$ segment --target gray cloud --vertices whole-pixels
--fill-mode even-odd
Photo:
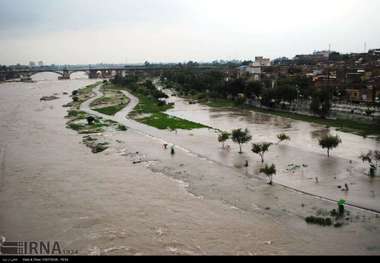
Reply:
[[[293,0],[286,1],[278,0],[151,0],[110,0],[106,1],[94,0],[0,0],[0,64],[26,63],[30,60],[42,60],[53,63],[126,62],[134,62],[147,60],[158,61],[172,61],[226,59],[238,58],[247,59],[257,55],[273,57],[284,55],[288,56],[325,48],[331,43],[334,49],[345,52],[363,50],[365,41],[371,48],[380,47],[380,33],[378,35],[380,0],[323,0],[315,1]]]

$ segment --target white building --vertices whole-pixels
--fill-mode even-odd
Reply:
[[[257,67],[266,67],[271,66],[271,62],[270,59],[266,58],[259,56],[261,57],[255,57],[255,62],[252,63],[252,66]]]
[[[331,52],[329,51],[324,50],[322,51],[314,51],[313,54],[315,56],[320,56],[325,58],[329,58]]]
[[[244,75],[247,75],[252,78],[252,79],[257,81],[261,79],[262,69],[264,67],[266,67],[271,66],[271,62],[270,59],[268,59],[261,57],[256,57],[254,62],[253,62],[247,66],[243,66],[239,67],[239,72],[240,77]]]

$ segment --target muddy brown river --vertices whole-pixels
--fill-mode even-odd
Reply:
[[[343,142],[329,160],[316,143],[317,133],[326,132],[324,128],[306,123],[249,112],[214,110],[198,105],[187,105],[185,101],[176,98],[176,108],[169,113],[221,129],[250,128],[255,141],[275,141],[277,133],[285,131],[292,137],[292,142],[273,147],[266,157],[267,161],[278,164],[279,170],[274,186],[268,186],[262,176],[257,173],[259,162],[246,145],[244,155],[237,154],[237,147],[231,143],[231,153],[222,150],[216,139],[216,131],[207,129],[173,132],[161,131],[139,124],[125,132],[107,132],[97,135],[111,143],[111,148],[100,154],[93,154],[81,142],[83,137],[65,127],[66,108],[61,107],[72,99],[62,94],[95,82],[82,78],[68,81],[57,81],[55,75],[36,75],[37,83],[0,83],[0,235],[11,241],[55,240],[61,242],[65,248],[78,250],[80,254],[131,255],[179,254],[184,255],[220,254],[224,255],[297,254],[380,254],[380,221],[379,214],[353,207],[348,208],[351,214],[343,228],[323,227],[306,224],[304,218],[312,214],[322,214],[336,207],[336,203],[326,200],[343,198],[354,205],[374,210],[380,209],[379,179],[370,180],[365,174],[367,167],[356,158],[363,151],[380,148],[377,141],[339,132]],[[162,148],[163,141],[176,145],[178,150],[174,156]],[[287,171],[288,164],[308,166],[294,172]],[[59,100],[40,102],[41,97],[57,94]],[[336,187],[345,183],[350,183],[350,192],[344,193]],[[248,159],[251,165],[247,170],[241,166]],[[312,179],[317,176],[321,179],[318,185]],[[301,194],[300,189],[312,195]],[[313,197],[318,194],[327,199]]]

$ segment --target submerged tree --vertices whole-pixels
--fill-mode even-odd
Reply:
[[[269,151],[270,146],[272,146],[272,143],[262,143],[258,144],[253,144],[252,147],[252,152],[259,155],[261,158],[262,163],[264,163],[264,157],[265,153]]]
[[[86,118],[88,123],[88,125],[92,125],[95,121],[96,119],[92,116],[90,116]]]
[[[245,144],[252,140],[252,137],[249,132],[248,129],[243,130],[241,129],[236,129],[238,130],[233,130],[232,135],[232,141],[238,144],[240,148],[240,149],[239,153],[242,154],[242,144]]]
[[[260,169],[260,173],[264,173],[268,178],[269,179],[269,183],[267,184],[272,185],[273,183],[273,175],[275,175],[277,173],[276,168],[274,164],[270,165],[271,166],[267,165],[264,165],[266,166]]]
[[[222,147],[224,150],[225,146],[225,143],[228,139],[229,141],[230,135],[231,137],[230,133],[224,132],[223,131],[220,135],[219,133],[218,140],[221,144],[222,142]]]
[[[327,149],[327,154],[329,158],[330,156],[330,151],[333,149],[337,148],[342,142],[342,141],[339,136],[325,135],[327,136],[325,136],[319,140],[319,144],[322,148],[323,149]]]
[[[380,160],[380,151],[370,151],[366,154],[362,154],[359,158],[364,162],[368,162],[370,165],[370,176],[375,176]]]
[[[279,140],[278,144],[280,144],[282,142],[286,141],[290,141],[291,139],[287,134],[283,133],[281,135],[280,133],[277,137]]]

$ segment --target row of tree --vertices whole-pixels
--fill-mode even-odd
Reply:
[[[225,146],[225,142],[231,139],[234,143],[238,144],[240,149],[239,153],[241,154],[243,153],[242,148],[243,145],[248,143],[253,139],[248,129],[242,130],[244,129],[236,129],[231,132],[233,133],[223,132],[218,135],[218,141],[223,144],[223,149]],[[319,144],[322,148],[327,150],[328,157],[330,157],[330,151],[338,147],[342,142],[342,141],[338,135],[334,136],[330,135],[326,135],[319,140]],[[273,143],[263,143],[259,144],[253,144],[252,152],[260,155],[264,164],[263,154],[269,150],[269,147],[273,145]],[[292,139],[286,134],[282,133],[277,136],[278,140],[278,144],[284,141],[289,141]]]
[[[324,119],[330,112],[334,91],[327,88],[323,88],[319,90],[314,89],[312,81],[310,78],[298,76],[286,77],[280,78],[275,81],[268,79],[264,79],[261,81],[253,81],[246,78],[232,78],[222,71],[212,70],[197,71],[190,69],[182,69],[184,70],[167,71],[163,74],[161,80],[168,88],[175,89],[180,95],[189,96],[197,96],[198,99],[220,98],[225,99],[229,98],[240,99],[243,103],[248,99],[259,101],[262,105],[272,108],[288,105],[288,107],[292,107],[295,102],[312,100],[310,110]]]
[[[232,133],[224,132],[220,133],[218,137],[218,141],[225,147],[225,142],[231,139],[234,143],[238,144],[240,149],[239,153],[242,154],[242,145],[246,144],[252,141],[252,137],[248,129],[237,129],[232,131]],[[323,137],[319,140],[319,144],[322,148],[327,150],[328,157],[330,157],[331,150],[337,148],[342,142],[339,136],[334,136],[328,135]],[[273,143],[262,142],[264,143],[253,143],[252,146],[251,151],[259,156],[263,165],[265,162],[264,156],[269,150]],[[269,179],[269,184],[272,184],[273,180],[273,177],[276,173],[276,166],[273,164],[269,165],[267,164],[261,168],[260,172],[266,174]],[[278,140],[278,144],[285,141],[289,141],[292,139],[286,134],[282,133],[277,136]]]
[[[124,76],[126,77],[119,76],[115,76],[115,78],[111,80],[113,84],[128,88],[131,91],[145,96],[156,101],[160,101],[160,100],[168,98],[167,94],[157,89],[157,88],[151,80],[141,80],[136,76]]]

